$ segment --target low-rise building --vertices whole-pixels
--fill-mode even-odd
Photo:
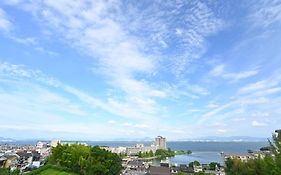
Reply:
[[[50,147],[55,147],[62,142],[60,141],[62,140],[57,139],[53,139],[50,144],[52,146]]]
[[[251,159],[255,159],[256,157],[254,155],[250,154],[227,154],[229,155],[224,155],[224,158],[225,160],[229,158],[232,159],[238,159],[244,162],[246,162]]]
[[[196,173],[201,172],[203,172],[203,168],[202,165],[197,165],[199,166],[194,165],[193,167],[193,171]]]
[[[150,166],[147,171],[147,175],[171,175],[172,173],[171,174],[171,169],[168,167],[162,167]]]

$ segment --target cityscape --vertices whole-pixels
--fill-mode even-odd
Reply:
[[[191,162],[187,162],[184,164],[173,162],[168,158],[178,155],[187,155],[192,154],[192,150],[172,150],[167,147],[167,141],[165,137],[157,136],[151,145],[146,146],[142,143],[137,143],[136,145],[128,146],[120,146],[116,147],[106,146],[98,146],[102,149],[110,152],[119,155],[121,159],[122,169],[120,175],[175,175],[181,173],[205,173],[211,175],[225,175],[225,162],[229,159],[236,159],[244,162],[261,158],[263,159],[267,156],[271,156],[274,154],[269,147],[263,147],[258,150],[250,150],[246,153],[227,153],[221,152],[220,155],[223,162],[221,165],[219,162],[201,163],[197,161]],[[18,172],[21,174],[25,174],[46,166],[48,159],[52,152],[52,149],[55,149],[61,145],[71,146],[72,145],[78,145],[87,147],[92,145],[89,145],[85,142],[77,142],[63,141],[58,139],[54,139],[49,142],[38,142],[34,145],[7,144],[0,144],[0,168],[5,168],[12,172]],[[279,129],[274,132],[279,133]],[[165,156],[162,156],[163,152]],[[198,162],[198,164],[194,163]]]
[[[280,50],[281,32],[281,0],[106,0],[0,0],[0,175],[281,175],[281,54]]]

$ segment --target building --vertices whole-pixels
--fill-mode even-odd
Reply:
[[[163,136],[159,136],[155,138],[155,146],[159,149],[166,149],[166,138],[162,137]]]
[[[127,155],[138,155],[140,151],[141,152],[143,153],[152,151],[154,154],[158,148],[159,150],[159,148],[153,145],[149,146],[144,146],[144,144],[136,144],[135,146],[131,147],[126,147],[126,151],[125,151]]]
[[[143,148],[144,146],[144,144],[136,144],[135,147],[139,148]]]
[[[140,153],[142,149],[138,147],[127,147],[126,150],[126,154],[129,155],[138,155],[139,153],[139,151]]]
[[[224,159],[227,160],[228,158],[233,159],[238,159],[242,161],[242,162],[246,162],[251,159],[255,159],[256,157],[254,155],[250,154],[230,154],[228,155],[224,155]]]
[[[50,147],[55,147],[62,142],[60,141],[62,140],[54,139],[52,140],[50,145],[52,146]]]
[[[195,173],[202,172],[203,172],[203,168],[202,165],[196,166],[194,164],[193,169],[193,170]]]
[[[44,145],[44,143],[39,141],[36,145],[37,150],[38,149],[42,149]]]
[[[168,167],[160,167],[150,166],[147,171],[147,175],[170,175],[172,174],[170,168]]]
[[[106,150],[111,151],[113,153],[121,154],[125,154],[126,152],[126,147],[115,147],[117,148],[113,147],[110,147],[106,148]]]

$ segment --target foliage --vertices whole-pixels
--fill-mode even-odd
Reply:
[[[74,144],[74,145],[59,145],[52,149],[52,153],[49,159],[49,164],[55,165],[59,167],[63,167],[67,170],[78,173],[84,175],[88,174],[103,175],[115,175],[119,174],[122,168],[121,164],[121,160],[119,156],[106,150],[99,148],[98,146],[92,147],[81,145]]]
[[[71,173],[68,168],[55,166],[56,165],[47,164],[47,165],[40,167],[39,168],[27,173],[26,175],[36,175],[40,174],[44,172],[47,172],[51,170],[61,172],[66,172],[70,174]]]
[[[39,173],[38,175],[76,175],[76,173],[72,173],[65,171],[60,170],[51,168],[47,169]]]
[[[163,149],[160,149],[156,150],[155,155],[151,149],[149,152],[140,152],[138,153],[138,157],[143,158],[145,158],[157,156],[158,158],[171,157],[175,156],[176,155],[187,154],[191,154],[191,151],[190,150],[184,151],[185,150],[172,151],[169,147],[167,150]]]
[[[187,150],[178,150],[176,151],[175,152],[176,155],[188,154],[192,154],[192,151],[190,150],[185,151]]]
[[[276,131],[278,132],[278,134],[274,134],[272,135],[272,139],[273,141],[268,140],[269,142],[269,143],[271,150],[273,153],[275,157],[275,162],[278,167],[280,167],[280,172],[281,170],[281,130]]]
[[[155,156],[152,150],[148,151],[150,152],[139,152],[138,155],[139,158],[145,158],[154,157]]]
[[[188,174],[193,175],[209,175],[209,174],[202,172],[192,173],[178,172],[177,175],[190,175]]]
[[[211,170],[215,170],[217,166],[219,169],[221,166],[219,163],[215,162],[211,162],[209,165],[209,169]]]
[[[187,175],[187,173],[182,172],[178,172],[177,175]]]
[[[271,149],[271,147],[269,146],[264,147],[260,148],[260,151],[270,151]]]
[[[268,155],[263,158],[259,157],[255,159],[251,159],[244,162],[238,159],[227,159],[225,163],[226,167],[226,171],[228,175],[280,175],[281,173],[281,132],[279,131],[277,135],[273,133],[273,141],[269,141],[269,144],[272,152],[274,156]]]
[[[193,175],[210,175],[210,174],[202,172],[195,172],[197,173],[193,173]]]
[[[198,166],[201,164],[197,161],[194,161],[189,163],[189,167]]]
[[[175,156],[175,152],[173,151],[169,148],[167,149],[169,150],[161,149],[157,149],[155,153],[155,156],[162,158],[167,157],[171,157]]]
[[[19,173],[19,171],[15,171],[11,172],[9,169],[1,168],[0,169],[0,174],[3,175],[18,175]]]

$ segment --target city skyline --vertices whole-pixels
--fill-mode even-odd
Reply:
[[[117,138],[135,139],[163,135],[169,140],[176,140],[209,136],[226,137],[235,136],[268,137],[281,123],[281,55],[280,51],[281,29],[281,1],[250,1],[239,3],[233,0],[225,2],[196,0],[191,2],[178,1],[120,1],[116,0],[102,1],[64,1],[44,0],[40,1],[18,0],[5,0],[0,2],[0,125],[1,137],[21,139],[38,138],[46,139],[59,138],[66,140],[113,140]]]

